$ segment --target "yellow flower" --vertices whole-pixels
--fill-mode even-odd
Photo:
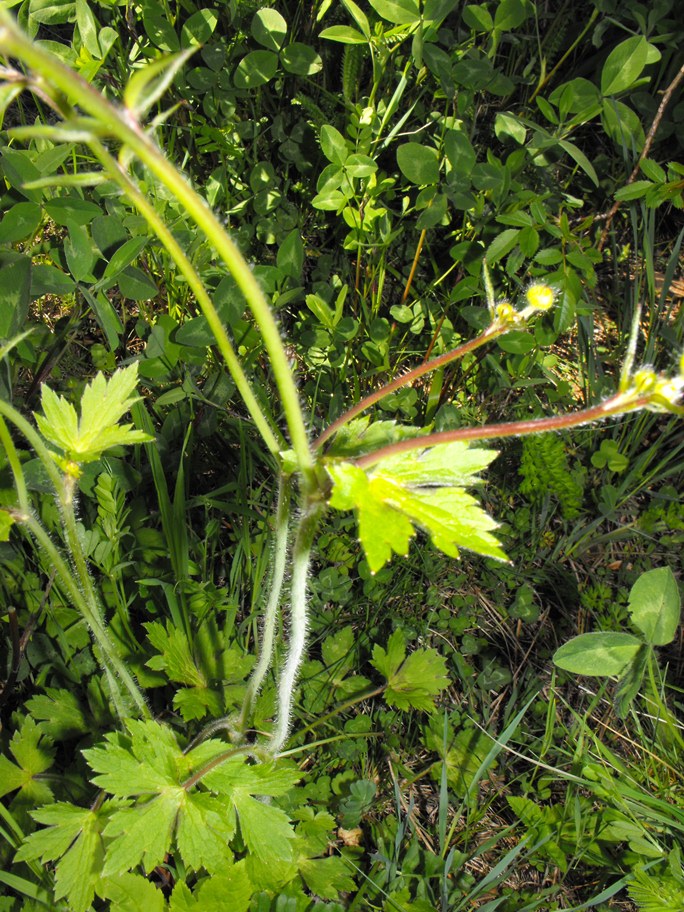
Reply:
[[[531,308],[536,311],[544,311],[548,310],[553,306],[556,296],[553,288],[545,283],[535,283],[529,286],[525,294],[526,299]]]

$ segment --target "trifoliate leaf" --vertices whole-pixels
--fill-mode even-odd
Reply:
[[[433,648],[416,650],[406,659],[405,641],[401,631],[397,630],[391,635],[386,651],[378,645],[374,646],[371,664],[387,678],[388,687],[384,694],[387,704],[405,710],[412,708],[432,712],[434,708],[434,697],[449,684],[445,659]]]
[[[405,555],[417,526],[425,530],[439,549],[450,556],[457,557],[461,546],[485,556],[506,560],[506,556],[491,532],[498,524],[482,510],[475,498],[465,492],[464,486],[478,482],[477,473],[486,467],[497,455],[495,451],[469,447],[465,442],[455,441],[420,451],[412,451],[387,457],[366,470],[350,462],[332,462],[327,467],[334,484],[329,505],[341,510],[354,509],[358,514],[359,536],[371,571],[376,572],[390,560],[393,553]]]
[[[79,418],[73,405],[43,384],[41,391],[41,402],[44,414],[35,416],[39,429],[48,442],[54,445],[63,455],[56,461],[80,464],[95,461],[108,449],[114,446],[146,442],[152,438],[141,430],[133,429],[131,424],[119,425],[119,420],[139,398],[135,393],[137,382],[137,362],[128,367],[116,371],[108,381],[100,372],[83,391]]]

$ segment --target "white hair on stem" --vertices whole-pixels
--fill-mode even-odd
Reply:
[[[307,606],[307,589],[313,539],[320,518],[325,508],[324,503],[315,503],[307,508],[300,518],[293,548],[293,558],[290,597],[290,612],[288,636],[289,644],[287,659],[281,673],[278,685],[278,711],[276,723],[268,750],[271,755],[279,754],[286,742],[290,731],[294,690],[305,649],[308,623]]]
[[[273,544],[272,567],[269,596],[265,607],[260,639],[259,659],[249,679],[240,715],[239,728],[243,732],[247,724],[252,707],[272,662],[276,626],[283,584],[286,572],[287,547],[288,543],[291,484],[289,478],[282,478],[279,486],[277,507],[275,517],[275,535]]]

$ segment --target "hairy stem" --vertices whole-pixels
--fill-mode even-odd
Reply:
[[[19,457],[4,419],[0,417],[0,443],[3,446],[13,477],[20,509],[25,513],[30,512],[30,505],[23,471]]]
[[[244,296],[260,331],[271,365],[281,400],[298,469],[301,473],[305,493],[313,493],[318,486],[304,419],[288,357],[273,313],[251,269],[209,205],[191,186],[187,180],[164,155],[138,121],[135,111],[113,105],[81,77],[51,54],[32,42],[18,27],[9,13],[0,9],[0,51],[17,58],[38,74],[34,79],[38,93],[54,97],[55,89],[63,93],[70,103],[75,104],[94,117],[98,125],[130,149],[168,189],[209,240],[232,275]]]
[[[307,587],[313,540],[325,507],[322,502],[317,501],[307,505],[300,519],[293,547],[291,591],[290,596],[289,641],[288,654],[278,682],[278,706],[276,724],[268,749],[269,755],[276,756],[286,743],[290,731],[294,691],[306,644],[307,626]]]
[[[356,465],[365,468],[397,454],[414,450],[421,450],[440,444],[463,440],[483,440],[516,436],[521,436],[555,430],[563,430],[575,427],[645,407],[649,402],[649,398],[618,393],[598,405],[573,413],[538,419],[523,420],[475,427],[462,428],[404,440],[382,447],[355,460]]]
[[[460,358],[502,334],[509,331],[511,326],[493,323],[476,338],[443,354],[429,360],[415,368],[402,374],[372,393],[362,399],[340,416],[322,432],[313,445],[315,449],[319,448],[341,428],[359,414],[375,404],[393,392],[409,384],[423,376]]]
[[[249,412],[269,451],[276,456],[283,448],[283,441],[277,438],[253,391],[235,350],[203,282],[177,240],[132,179],[102,145],[99,141],[93,139],[89,144],[93,152],[109,174],[121,188],[131,202],[144,218],[166,249],[193,292],[196,300],[211,329],[221,354]]]
[[[126,701],[120,696],[118,680],[122,682],[133,704],[141,715],[149,715],[145,699],[127,668],[107,630],[89,572],[77,530],[73,504],[75,479],[60,474],[49,451],[39,434],[25,418],[10,404],[0,400],[0,414],[12,423],[30,443],[46,470],[55,489],[61,508],[65,539],[73,560],[78,578],[78,583],[50,537],[31,510],[20,464],[4,421],[0,424],[0,441],[5,447],[15,480],[21,513],[14,518],[26,527],[47,555],[60,578],[71,601],[83,618],[100,650],[105,672],[109,680],[113,699],[121,716],[129,715],[124,708]]]
[[[99,606],[95,611],[84,595],[64,559],[48,534],[37,519],[31,513],[23,516],[19,519],[38,543],[48,557],[57,573],[72,603],[79,611],[86,623],[100,651],[105,673],[109,682],[112,697],[121,719],[131,714],[126,710],[127,703],[132,703],[142,717],[149,717],[149,710],[142,694],[122,659],[102,620]],[[123,684],[129,696],[129,701],[121,695],[119,681]]]
[[[276,508],[271,578],[268,600],[265,608],[258,661],[250,677],[244,698],[238,725],[240,731],[244,731],[250,716],[254,702],[261,688],[264,678],[272,663],[276,626],[283,584],[286,571],[287,552],[292,485],[290,477],[281,477]]]

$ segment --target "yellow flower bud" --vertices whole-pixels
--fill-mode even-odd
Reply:
[[[632,377],[632,389],[639,394],[644,394],[653,392],[657,384],[658,379],[654,370],[648,367],[644,367],[636,371]]]
[[[496,304],[495,309],[495,319],[502,324],[515,324],[519,319],[518,313],[509,301],[503,300]]]

